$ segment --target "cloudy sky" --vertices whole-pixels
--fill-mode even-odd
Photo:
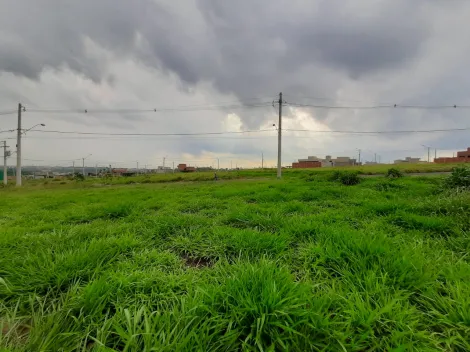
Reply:
[[[359,109],[386,104],[430,106],[443,105],[470,105],[469,36],[470,0],[271,0],[218,1],[214,0],[0,0],[0,113],[15,110],[20,101],[26,108],[22,127],[28,128],[40,123],[46,124],[43,130],[109,133],[193,133],[268,130],[262,132],[197,136],[108,136],[63,134],[29,131],[23,141],[25,164],[70,165],[72,160],[92,154],[86,163],[118,166],[161,165],[165,156],[167,165],[184,161],[190,164],[215,166],[218,157],[221,167],[260,165],[262,152],[268,165],[274,165],[277,153],[276,131],[277,113],[271,103],[282,90],[287,104],[284,108],[283,128],[312,130],[325,132],[283,132],[283,165],[310,155],[357,156],[357,149],[362,149],[362,160],[372,160],[375,152],[384,161],[411,156],[426,157],[425,144],[437,149],[441,157],[470,146],[470,131],[409,134],[342,134],[327,132],[339,130],[370,131],[446,129],[470,127],[470,109]],[[16,129],[16,114],[1,114],[0,130]],[[14,133],[1,133],[0,140],[6,139],[14,151]],[[296,104],[344,108],[318,108]]]

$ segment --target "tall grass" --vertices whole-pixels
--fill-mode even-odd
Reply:
[[[365,178],[358,185],[348,186],[327,179],[326,174],[291,170],[283,181],[266,179],[210,182],[162,183],[88,188],[79,183],[73,184],[1,190],[0,219],[0,350],[13,351],[315,351],[470,351],[470,264],[468,258],[470,247],[470,192],[443,190],[441,178]]]

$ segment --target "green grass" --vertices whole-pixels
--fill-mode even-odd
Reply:
[[[329,171],[288,170],[282,182],[271,178],[272,169],[264,172],[246,171],[237,175],[243,180],[227,180],[223,173],[219,182],[197,182],[211,179],[209,174],[183,176],[187,182],[168,183],[173,175],[160,176],[149,183],[142,182],[126,185],[111,185],[98,182],[32,183],[23,189],[5,188],[0,193],[0,351],[444,351],[470,351],[470,192],[444,190],[442,177],[364,178],[359,184],[347,186],[329,179]]]
[[[72,188],[80,187],[85,188],[96,187],[100,187],[104,185],[124,185],[141,184],[164,183],[214,181],[214,171],[210,172],[179,173],[157,174],[152,174],[124,177],[94,178],[90,177],[83,181],[72,180],[68,179],[28,180],[23,181],[30,187],[39,188],[54,188],[59,185],[63,188],[67,187]],[[453,168],[463,164],[444,164],[425,163],[421,164],[388,164],[340,167],[332,167],[309,169],[283,169],[283,177],[288,179],[293,178],[295,179],[302,178],[308,181],[312,181],[317,177],[322,177],[326,175],[332,175],[337,172],[348,173],[356,173],[360,175],[385,175],[390,168],[396,169],[404,173],[417,173],[450,172]],[[222,180],[238,180],[259,178],[264,179],[276,177],[277,169],[245,169],[228,171],[222,170],[217,172],[218,178]],[[8,188],[14,187],[14,182],[10,182]],[[3,184],[0,184],[0,188],[4,188]]]

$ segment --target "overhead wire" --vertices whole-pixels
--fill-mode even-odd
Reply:
[[[26,109],[26,112],[39,113],[88,113],[92,114],[103,113],[141,113],[164,112],[185,112],[206,111],[224,109],[240,109],[261,108],[270,106],[273,102],[262,102],[264,103],[241,104],[219,105],[203,105],[199,106],[195,105],[191,105],[178,107],[155,108],[141,109],[122,108],[116,109],[90,109],[86,108],[78,109]]]
[[[188,136],[211,135],[236,134],[251,133],[265,132],[269,132],[274,131],[271,129],[262,129],[258,130],[249,130],[237,131],[215,132],[209,132],[187,133],[116,133],[94,132],[66,131],[52,130],[35,130],[30,132],[48,133],[65,134],[92,135],[111,136]]]
[[[446,109],[469,109],[470,106],[466,105],[438,105],[434,106],[416,105],[402,105],[396,104],[382,105],[360,106],[348,106],[326,105],[307,104],[295,103],[289,103],[289,102],[285,105],[296,107],[306,107],[322,109],[341,109],[362,110],[385,109],[419,109],[423,110]]]
[[[393,130],[371,131],[365,131],[343,130],[322,130],[300,129],[284,129],[284,131],[299,132],[327,133],[331,133],[354,134],[389,134],[412,133],[427,133],[444,132],[465,131],[470,130],[470,126],[466,128],[439,129],[423,130]]]

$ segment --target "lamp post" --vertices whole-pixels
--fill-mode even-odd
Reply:
[[[87,155],[87,156],[82,158],[82,173],[84,177],[86,176],[85,173],[85,159],[86,159],[91,156],[93,155],[91,154]]]
[[[18,115],[18,119],[17,140],[17,153],[16,182],[16,186],[22,186],[22,162],[21,158],[22,154],[21,145],[21,141],[22,135],[36,127],[39,126],[45,127],[45,124],[42,123],[34,125],[34,126],[28,129],[21,129],[21,112],[23,111],[23,107],[19,103]]]

